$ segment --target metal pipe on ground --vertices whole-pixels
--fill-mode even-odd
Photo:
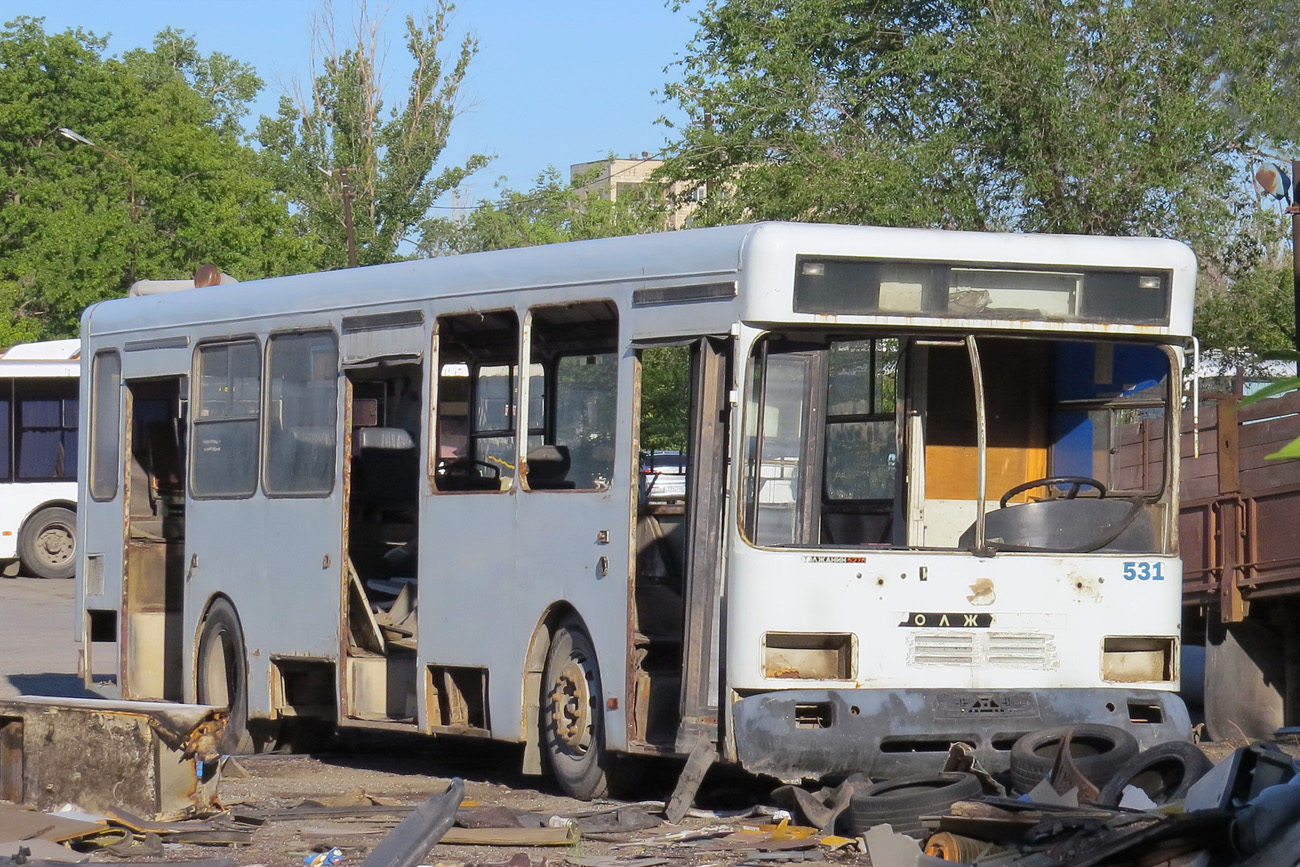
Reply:
[[[441,840],[454,823],[456,812],[464,796],[464,782],[459,778],[453,778],[444,793],[434,795],[418,807],[379,842],[360,867],[413,867],[421,863],[428,851]]]

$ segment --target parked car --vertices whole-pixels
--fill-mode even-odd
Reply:
[[[662,501],[667,500],[684,500],[686,495],[687,463],[686,456],[677,451],[648,451],[642,453],[641,463],[642,483],[641,489],[643,499]]]

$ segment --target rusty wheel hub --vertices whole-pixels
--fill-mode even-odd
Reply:
[[[75,542],[66,527],[48,527],[37,537],[37,547],[42,556],[52,564],[60,564],[67,561],[73,554],[75,547]]]
[[[559,673],[551,693],[552,713],[557,736],[566,746],[578,753],[585,752],[589,744],[590,708],[591,696],[587,674],[580,660],[571,659]]]

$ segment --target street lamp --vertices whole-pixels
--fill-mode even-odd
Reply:
[[[132,223],[136,222],[137,212],[135,190],[135,168],[131,163],[110,149],[94,142],[82,135],[66,127],[60,127],[57,132],[62,136],[76,143],[86,145],[98,150],[110,158],[124,165],[128,172],[129,194],[129,216]]]

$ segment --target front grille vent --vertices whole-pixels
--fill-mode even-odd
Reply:
[[[1043,670],[1053,670],[1060,667],[1053,636],[1039,633],[994,633],[948,630],[921,630],[912,630],[908,637],[907,660],[910,666],[950,666],[1012,668]]]

